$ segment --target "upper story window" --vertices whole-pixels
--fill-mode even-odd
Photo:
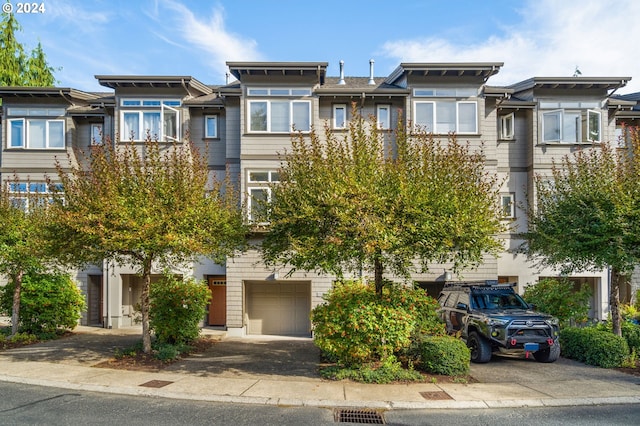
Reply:
[[[377,115],[376,113],[378,128],[383,130],[387,130],[391,128],[391,109],[390,105],[378,105],[377,108]]]
[[[347,108],[346,104],[334,104],[333,107],[333,129],[345,129],[347,124]]]
[[[205,138],[218,138],[218,115],[206,115],[205,118]]]
[[[505,140],[510,140],[514,138],[514,112],[509,114],[500,116],[499,123],[500,127],[499,128],[499,138]]]
[[[65,149],[65,121],[63,117],[65,113],[65,108],[14,108],[12,107],[7,109],[7,148],[40,149]]]
[[[267,207],[272,198],[272,193],[270,184],[279,182],[279,172],[274,170],[253,170],[248,172],[248,182],[247,189],[248,195],[247,199],[248,211],[248,218],[251,223],[260,224],[267,224]]]
[[[148,135],[155,140],[167,142],[180,140],[180,113],[179,108],[182,102],[178,99],[152,99],[122,98],[120,104],[120,130],[121,140],[131,140],[138,141],[145,140]]]
[[[306,132],[310,131],[311,125],[311,101],[299,98],[310,96],[313,91],[309,88],[285,87],[249,87],[246,92],[249,97],[264,98],[262,99],[249,99],[248,104],[248,132],[281,133],[288,133],[294,130]],[[265,98],[280,98],[278,99],[263,99]],[[293,99],[282,99],[288,97]]]
[[[467,99],[477,96],[477,89],[473,88],[426,88],[424,89],[414,89],[413,96],[417,98],[438,98],[440,99],[414,101],[414,109],[413,120],[415,125],[435,134],[446,134],[452,132],[460,134],[478,134],[478,122],[477,101]]]
[[[547,143],[570,143],[601,142],[602,131],[601,126],[601,112],[597,110],[599,107],[599,102],[551,102],[543,101],[539,103],[542,119],[542,142]]]
[[[103,125],[101,124],[93,123],[95,124],[91,124],[91,128],[90,132],[91,142],[92,145],[101,145],[103,142],[103,136],[104,138],[103,129]]]
[[[500,195],[501,211],[503,219],[510,219],[515,218],[515,193],[506,193]]]

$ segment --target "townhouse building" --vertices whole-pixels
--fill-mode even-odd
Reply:
[[[631,77],[535,77],[506,86],[490,86],[489,79],[500,71],[503,63],[402,63],[386,77],[375,77],[372,60],[369,76],[345,77],[343,62],[338,77],[326,76],[328,62],[227,62],[233,81],[220,85],[207,85],[190,76],[95,76],[106,91],[97,93],[67,88],[1,87],[0,175],[4,184],[20,193],[46,190],[45,177],[55,177],[54,160],[90,148],[92,144],[143,141],[148,131],[162,143],[180,142],[188,138],[207,152],[210,173],[221,178],[227,173],[237,182],[246,201],[248,222],[259,222],[259,200],[270,200],[270,185],[277,182],[282,153],[290,146],[292,128],[303,133],[328,124],[334,132],[343,133],[354,104],[363,116],[374,115],[390,144],[396,124],[423,126],[444,140],[451,132],[485,154],[487,171],[501,176],[500,202],[509,231],[500,236],[506,250],[498,257],[486,256],[481,266],[452,277],[450,264],[432,265],[428,271],[411,277],[435,297],[446,281],[496,279],[517,283],[519,292],[542,277],[558,276],[558,271],[538,268],[516,251],[521,243],[516,234],[527,229],[525,210],[533,190],[533,176],[549,174],[553,163],[573,151],[615,141],[621,123],[635,124],[640,118],[635,95],[615,96]],[[258,334],[311,335],[309,312],[332,286],[334,278],[314,271],[289,273],[287,267],[265,268],[258,250],[251,250],[220,265],[203,258],[176,272],[207,280],[214,295],[204,324],[225,328],[232,335]],[[88,309],[82,320],[83,324],[120,328],[134,323],[142,283],[133,268],[105,263],[73,272],[87,299]],[[593,290],[591,317],[603,320],[608,314],[608,270],[572,275],[575,283],[588,283]],[[258,226],[251,239],[257,246],[269,226]],[[625,288],[622,296],[629,299],[632,289]],[[4,181],[17,175],[19,183]]]

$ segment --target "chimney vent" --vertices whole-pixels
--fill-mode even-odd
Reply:
[[[340,69],[340,78],[338,84],[340,85],[344,85],[346,84],[344,78],[344,61],[342,60],[339,61]]]
[[[375,85],[374,76],[374,60],[372,59],[371,58],[369,62],[370,66],[370,74],[368,84],[371,85]]]

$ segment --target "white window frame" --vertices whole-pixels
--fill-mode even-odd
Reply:
[[[29,194],[40,194],[44,197],[48,194],[53,194],[54,191],[58,192],[62,191],[62,184],[58,183],[50,185],[45,182],[10,181],[6,183],[6,188],[9,195],[10,202],[16,207],[28,213],[32,199]],[[39,201],[43,202],[47,200],[52,203],[52,198],[51,196],[47,198],[40,198]]]
[[[589,108],[584,108],[585,104],[591,104],[589,103],[571,102],[549,103],[541,103],[541,107],[545,104],[549,106],[571,106],[571,108],[541,109],[540,113],[541,121],[541,134],[540,139],[542,143],[562,143],[566,144],[599,143],[602,141],[602,112]],[[558,137],[547,138],[546,133],[549,127],[547,118],[555,117],[557,124],[557,128],[555,128]],[[593,137],[592,121],[598,125],[595,133],[598,137]],[[569,129],[576,133],[572,135],[567,134]],[[574,119],[575,123],[570,124],[568,120]],[[595,115],[596,119],[592,120]]]
[[[447,134],[449,131],[444,132],[438,128],[438,103],[455,103],[455,128],[455,134],[467,135],[478,134],[478,110],[477,101],[473,100],[457,100],[441,99],[443,100],[414,101],[413,106],[413,121],[415,126],[419,128],[426,128],[427,131],[436,134]],[[473,130],[464,132],[460,131],[461,126],[460,115],[460,105],[464,104],[474,105],[474,117]],[[429,124],[427,123],[419,122],[416,115],[417,111],[417,104],[431,104],[432,106],[431,129],[429,129]]]
[[[205,138],[218,138],[218,115],[205,115],[204,123],[205,127],[204,134],[205,132]],[[213,123],[213,132],[211,133],[209,132],[210,128],[209,123],[211,120]]]
[[[127,141],[131,140],[131,134],[125,131],[125,122],[124,118],[125,114],[138,114],[138,129],[134,129],[134,136],[133,141],[145,141],[148,130],[153,130],[144,128],[144,114],[155,114],[159,113],[160,118],[159,125],[158,134],[150,133],[151,138],[163,142],[179,142],[181,133],[180,111],[181,101],[178,99],[135,98],[122,98],[120,102],[121,107],[120,114],[120,137],[121,141]],[[175,116],[175,133],[168,134],[167,127],[170,123],[169,116]]]
[[[247,217],[250,223],[260,225],[265,225],[269,223],[262,221],[256,221],[253,215],[253,200],[252,191],[265,191],[267,203],[270,203],[272,198],[272,190],[270,185],[280,181],[280,174],[278,170],[253,169],[246,171],[247,181],[250,185],[247,185]]]
[[[66,149],[66,124],[64,119],[32,118],[12,118],[7,120],[8,124],[7,137],[7,149],[22,149],[45,150],[62,150]],[[30,141],[30,121],[44,121],[45,125],[44,146],[40,147],[32,147]],[[51,146],[51,134],[50,125],[53,123],[60,123],[62,126],[62,134],[60,135],[62,140],[62,146]],[[20,139],[22,143],[19,145],[13,145],[11,144],[13,137],[12,123],[21,123],[22,126]]]
[[[346,129],[347,125],[347,104],[333,104],[333,129]],[[344,118],[342,122],[339,122],[340,118]],[[339,117],[339,112],[342,111],[341,113],[342,117]]]
[[[513,219],[516,217],[515,212],[515,193],[500,193],[500,202],[502,217],[504,219]]]
[[[93,145],[102,145],[104,141],[104,137],[103,126],[102,124],[94,123],[92,123],[90,127],[90,144]]]
[[[391,129],[391,106],[388,104],[381,105],[377,105],[376,110],[376,114],[378,129],[383,130],[387,130]],[[386,117],[382,116],[386,113]]]
[[[500,131],[499,135],[500,139],[506,140],[510,140],[514,139],[515,121],[515,113],[510,113],[505,115],[500,116],[499,123],[500,124],[499,131]]]
[[[268,205],[271,201],[272,192],[270,187],[266,186],[251,186],[247,188],[247,211],[249,223],[263,225],[269,224],[265,220],[260,221],[253,217],[254,209],[253,203],[254,203],[253,191],[260,191],[266,193],[266,201]]]
[[[247,101],[247,131],[250,133],[291,133],[293,130],[293,126],[297,124],[296,131],[300,131],[304,133],[310,133],[312,121],[312,108],[311,101],[307,100],[281,100],[274,101],[267,99],[256,99]],[[282,103],[289,103],[288,114],[289,114],[288,131],[272,131],[272,109],[271,107],[273,102]],[[252,104],[262,103],[266,104],[266,130],[252,130]],[[307,105],[307,112],[308,128],[302,128],[299,124],[294,122],[295,106],[298,105]]]

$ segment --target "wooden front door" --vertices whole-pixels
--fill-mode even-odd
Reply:
[[[212,294],[211,302],[209,308],[208,323],[212,326],[226,326],[226,276],[212,276],[207,280]]]

